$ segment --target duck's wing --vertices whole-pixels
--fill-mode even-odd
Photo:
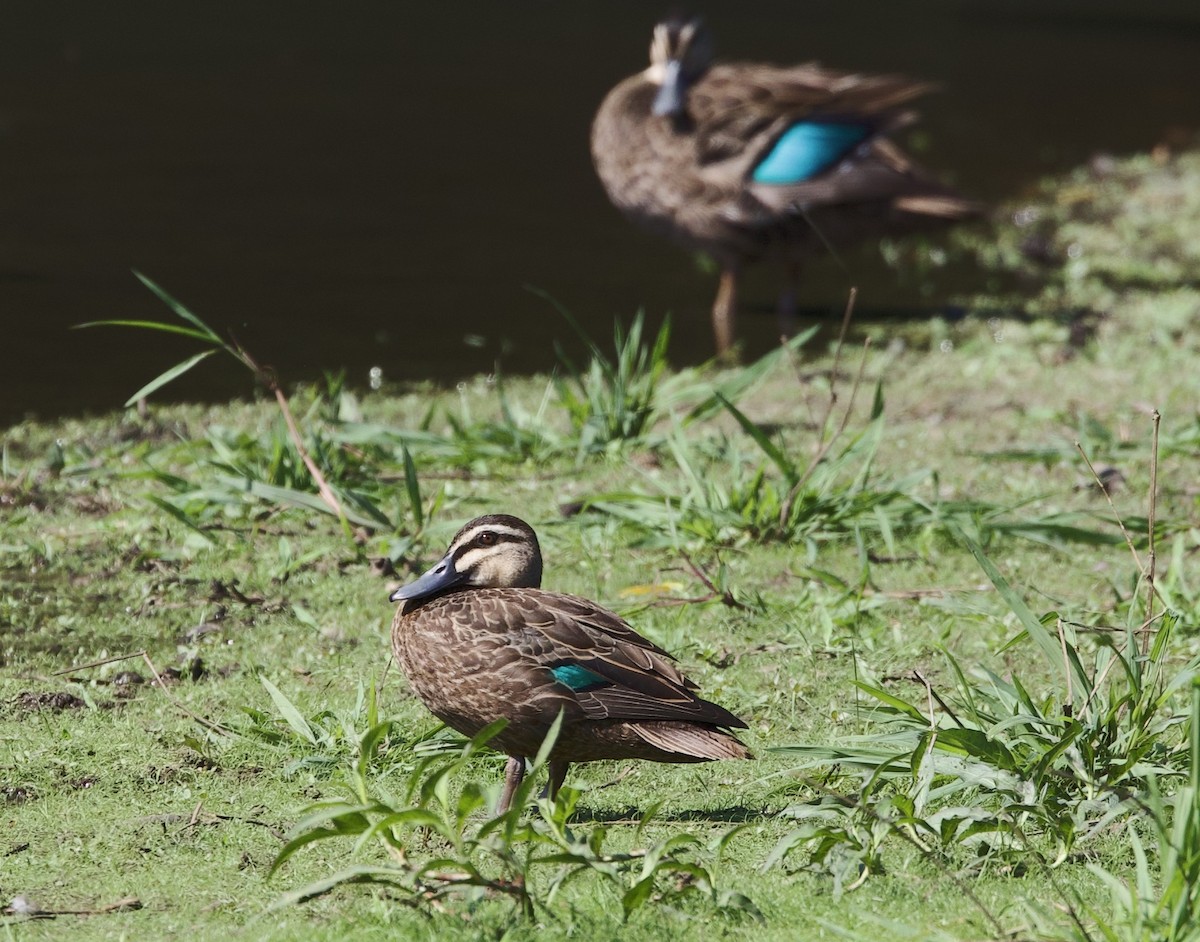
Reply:
[[[537,600],[522,613],[521,637],[518,645],[523,659],[546,671],[548,681],[570,691],[589,719],[677,720],[744,729],[746,724],[729,711],[696,695],[697,686],[682,674],[668,653],[639,634],[619,616],[585,599],[564,594],[540,592],[535,595],[525,594],[525,601]]]
[[[886,136],[916,118],[905,106],[934,86],[899,75],[863,75],[829,70],[813,64],[787,68],[746,64],[715,66],[688,93],[688,113],[699,173],[710,185],[739,193],[738,200],[726,209],[728,223],[753,228],[769,226],[782,217],[800,215],[808,208],[826,205],[886,202],[910,214],[962,219],[978,209],[910,161]]]
[[[830,70],[813,63],[792,67],[780,67],[745,63],[715,66],[689,90],[687,111],[694,128],[698,159],[703,164],[733,160],[755,166],[790,127],[802,121],[825,122],[860,128],[864,139],[892,129],[907,116],[901,107],[932,88],[930,84],[897,75],[864,75]]]

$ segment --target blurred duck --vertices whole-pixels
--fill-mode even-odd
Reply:
[[[932,86],[896,75],[863,75],[832,71],[813,64],[785,67],[751,63],[713,64],[711,40],[701,20],[671,18],[654,27],[649,68],[620,82],[605,98],[593,123],[591,144],[594,163],[609,198],[629,218],[692,249],[707,253],[722,269],[712,314],[717,353],[727,354],[734,343],[739,272],[746,264],[770,256],[786,265],[789,282],[780,304],[780,316],[791,322],[800,263],[815,252],[871,237],[964,219],[978,213],[978,208],[913,164],[886,136],[915,118],[902,107]]]
[[[508,724],[490,743],[509,755],[500,810],[507,809],[524,775],[527,762],[538,750],[560,711],[564,720],[550,755],[548,792],[552,798],[565,778],[569,763],[608,759],[643,759],[674,764],[752,757],[729,729],[747,725],[729,711],[696,695],[696,686],[680,672],[669,654],[641,636],[619,616],[584,598],[540,590],[542,559],[536,535],[528,523],[508,515],[486,515],[469,522],[456,534],[442,559],[416,581],[393,592],[390,600],[402,602],[391,628],[394,651],[414,690],[431,712],[449,726],[470,738],[501,717]]]

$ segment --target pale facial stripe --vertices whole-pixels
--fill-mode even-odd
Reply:
[[[494,553],[499,545],[505,543],[529,541],[529,534],[521,529],[502,524],[485,524],[474,528],[461,536],[449,553],[453,560],[456,571],[465,572],[471,569],[481,560]],[[490,532],[498,536],[498,543],[491,546],[479,547],[470,547],[470,545],[481,532]]]
[[[466,572],[475,567],[480,560],[494,553],[495,547],[492,547],[487,547],[470,549],[455,557],[454,562],[455,570],[461,573]]]
[[[650,52],[650,65],[643,73],[645,78],[653,84],[661,85],[665,79],[667,62],[681,58],[694,39],[697,28],[695,21],[690,21],[680,26],[677,38],[673,43],[670,28],[665,22],[656,25],[652,37]]]
[[[665,76],[665,66],[670,57],[670,41],[668,29],[665,25],[659,24],[654,29],[650,51],[650,65],[645,71],[645,76],[647,80],[656,85],[661,85]]]
[[[475,527],[463,534],[455,544],[455,548],[469,544],[483,532],[491,532],[502,538],[507,538],[515,540],[528,540],[528,533],[521,529],[503,524],[489,523]]]

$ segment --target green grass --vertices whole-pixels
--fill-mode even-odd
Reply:
[[[1124,256],[1025,282],[1001,315],[886,328],[859,360],[856,333],[838,357],[809,337],[743,369],[671,370],[637,323],[554,377],[467,381],[459,391],[420,385],[357,395],[334,378],[289,393],[294,436],[274,399],[214,406],[166,406],[6,429],[0,459],[0,895],[4,939],[678,938],[1114,939],[1192,938],[1197,862],[1195,666],[1200,649],[1199,509],[1195,494],[1200,299],[1184,248],[1172,249],[1173,213],[1153,239],[1140,219],[1138,245],[1160,262]],[[549,587],[598,599],[676,655],[705,693],[747,719],[756,761],[673,767],[631,762],[576,766],[557,805],[536,800],[536,775],[521,810],[494,814],[504,759],[441,731],[389,661],[390,587],[431,562],[461,521],[485,511],[520,513],[540,531]],[[1182,177],[1200,192],[1200,170],[1188,155],[1161,169],[1137,159],[1101,181],[1078,176],[1038,196],[1039,238],[1099,254],[1106,243],[1083,222],[1125,231],[1117,182],[1143,215]],[[1155,507],[1156,630],[1145,634],[1153,406],[1162,412]],[[991,305],[1020,267],[1020,225],[961,242],[996,248]],[[197,341],[223,346],[195,315],[176,311]],[[1110,485],[1113,508],[1098,491],[1075,441]],[[342,509],[320,496],[307,454]],[[1075,311],[1093,311],[1082,338]]]

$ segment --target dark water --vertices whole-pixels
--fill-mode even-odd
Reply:
[[[607,88],[642,66],[658,5],[621,0],[581,3],[156,3],[46,1],[5,8],[0,39],[0,420],[109,409],[194,346],[118,328],[71,331],[70,325],[101,318],[170,318],[129,272],[137,267],[292,380],[344,366],[357,384],[377,365],[388,379],[454,377],[491,368],[499,356],[507,372],[550,368],[554,338],[568,331],[547,303],[522,287],[532,284],[553,294],[601,339],[610,336],[612,317],[675,312],[674,360],[695,363],[712,349],[707,314],[714,285],[689,256],[634,229],[609,206],[591,170],[587,141],[590,118]],[[1048,171],[1070,167],[1097,152],[1130,153],[1200,127],[1200,5],[1191,0],[960,0],[800,0],[712,3],[704,4],[722,56],[788,62],[815,58],[839,68],[909,72],[944,84],[923,106],[924,161],[981,199],[1002,199]],[[802,291],[802,305],[839,310],[848,284],[857,282],[864,311],[906,304],[890,273],[864,254],[846,272],[831,264],[817,266]],[[174,390],[177,396],[223,396],[248,392],[248,380],[232,366],[210,361]],[[772,343],[772,318],[748,317],[743,332],[753,353]],[[775,286],[767,272],[750,284],[748,302],[768,306]]]

